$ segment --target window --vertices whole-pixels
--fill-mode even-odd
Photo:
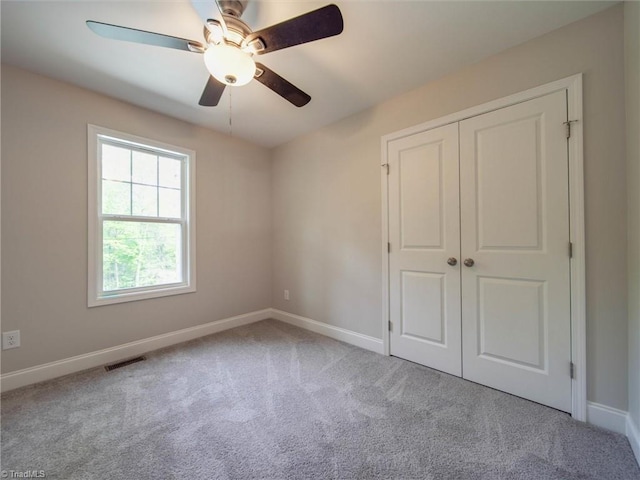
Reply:
[[[95,126],[88,125],[89,163],[89,244],[88,306],[95,306],[191,292],[195,292],[195,152]]]

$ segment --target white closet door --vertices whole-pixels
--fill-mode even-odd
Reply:
[[[458,124],[453,124],[393,141],[389,144],[388,159],[390,167],[389,184],[389,224],[391,251],[389,256],[390,280],[390,318],[393,325],[390,335],[390,353],[394,355],[456,375],[461,376],[460,287],[460,265],[448,265],[447,260],[452,257],[458,260],[460,248],[459,215]]]
[[[568,152],[563,123],[567,120],[566,93],[562,91],[460,122],[461,255],[462,259],[473,260],[474,266],[462,266],[462,307],[463,373],[464,378],[545,404],[567,412],[571,411],[570,348],[570,283],[568,183]]]

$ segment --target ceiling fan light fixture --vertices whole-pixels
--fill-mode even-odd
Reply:
[[[234,86],[240,86],[245,85],[253,79],[256,71],[255,63],[250,54],[244,52],[236,47],[222,43],[217,45],[210,44],[204,55],[205,65],[212,76],[225,85]]]

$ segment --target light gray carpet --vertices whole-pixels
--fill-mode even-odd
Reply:
[[[639,479],[640,472],[625,437],[574,421],[566,414],[395,358],[381,356],[271,319],[149,354],[147,361],[109,372],[95,369],[2,395],[2,470],[45,470],[48,479],[356,479],[388,478],[393,479]]]

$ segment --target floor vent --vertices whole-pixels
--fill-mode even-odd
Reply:
[[[127,366],[134,363],[140,362],[146,360],[146,357],[143,356],[139,356],[134,358],[122,361],[114,364],[108,365],[104,367],[107,372],[123,367]]]

